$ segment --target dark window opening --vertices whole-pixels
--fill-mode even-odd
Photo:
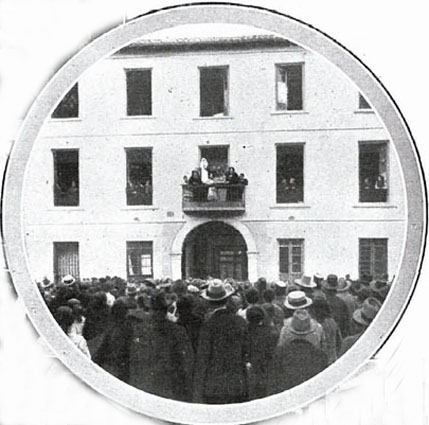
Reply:
[[[276,106],[277,110],[303,110],[303,64],[291,64],[289,65],[277,65],[276,79],[277,87],[276,94],[277,92]]]
[[[228,169],[228,156],[229,146],[211,146],[209,147],[200,147],[200,152],[201,158],[199,159],[205,158],[208,163],[208,169],[210,173],[219,174],[225,174]]]
[[[388,274],[388,239],[381,238],[379,239],[365,239],[363,238],[359,240],[359,273],[361,278],[364,276],[369,276],[375,279],[384,279]]]
[[[277,146],[277,195],[276,199],[277,203],[294,203],[303,202],[304,198],[304,177],[303,173],[304,163],[304,145],[300,144],[298,145],[281,145]]]
[[[135,70],[126,70],[127,98],[127,116],[152,115],[152,85],[151,70],[133,69]]]
[[[359,93],[359,109],[372,109],[370,105],[362,94]]]
[[[228,68],[224,67],[220,68],[200,68],[200,116],[204,117],[223,116],[228,115]]]
[[[70,275],[77,279],[79,278],[79,242],[54,242],[54,276],[55,282],[59,282],[64,276]]]
[[[79,206],[79,151],[74,149],[68,150],[53,150],[54,164],[54,206]]]
[[[281,280],[288,280],[293,281],[293,280],[301,277],[303,273],[304,255],[304,239],[278,239],[279,247],[279,276]]]
[[[153,243],[150,241],[134,241],[130,242],[127,242],[127,277],[132,280],[135,279],[153,277]]]
[[[77,118],[79,115],[79,102],[78,83],[76,83],[69,91],[64,97],[55,109],[52,114],[52,118]]]
[[[387,164],[387,142],[377,143],[373,143],[363,142],[359,144],[359,185],[360,189],[359,202],[387,202],[388,197]]]
[[[131,148],[126,150],[127,170],[127,205],[152,205],[152,148]]]

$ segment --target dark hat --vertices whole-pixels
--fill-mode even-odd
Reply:
[[[178,295],[182,295],[186,294],[187,290],[187,285],[180,279],[175,281],[174,282],[172,285],[171,290]]]
[[[372,322],[381,307],[381,303],[377,299],[373,297],[369,297],[363,302],[362,307],[356,310],[353,314],[353,319],[358,323],[367,326]]]
[[[225,299],[232,295],[233,291],[232,287],[226,285],[219,279],[215,279],[210,282],[208,288],[204,290],[201,294],[202,298],[203,298],[209,301],[220,301]]]
[[[126,288],[126,295],[136,295],[138,291],[138,289],[136,285],[134,284],[128,284]]]
[[[294,310],[303,309],[310,306],[312,304],[312,300],[308,297],[306,295],[303,291],[296,290],[294,291],[293,291],[288,294],[284,304],[288,309]]]
[[[48,279],[45,277],[40,284],[40,287],[43,289],[47,289],[53,286],[54,284],[54,282],[52,282]]]
[[[325,290],[330,291],[336,291],[338,287],[338,279],[337,275],[333,274],[331,274],[327,276],[327,279],[322,282],[322,286]]]

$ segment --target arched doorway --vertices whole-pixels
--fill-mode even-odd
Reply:
[[[215,277],[223,279],[231,277],[237,280],[247,280],[248,274],[247,245],[241,233],[233,227],[222,222],[212,221],[201,225],[195,228],[186,236],[182,249],[182,277],[205,278],[209,276]]]

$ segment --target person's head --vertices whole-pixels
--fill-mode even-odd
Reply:
[[[183,177],[183,180],[186,185],[188,182],[188,178],[185,174]]]
[[[275,298],[275,291],[272,289],[266,289],[263,293],[263,300],[267,303],[272,303]]]
[[[274,283],[274,290],[276,297],[286,296],[287,287],[286,282],[280,281]]]
[[[232,285],[227,285],[219,279],[214,279],[209,281],[208,287],[202,291],[201,296],[204,299],[209,302],[212,307],[216,307],[225,305],[227,303],[227,299],[232,295],[234,291],[231,286]]]
[[[234,167],[229,167],[228,172],[228,174],[232,174],[236,172],[235,171]]]
[[[363,303],[361,307],[354,311],[353,316],[353,321],[362,327],[366,328],[371,324],[381,307],[381,303],[377,299],[373,297],[368,297]]]
[[[127,314],[128,310],[128,306],[126,302],[123,298],[118,298],[120,299],[115,300],[111,309],[111,315],[113,319],[117,322],[122,323],[125,318]]]
[[[246,300],[249,304],[255,304],[258,302],[259,298],[259,293],[257,289],[252,287],[247,290],[245,294]]]
[[[177,310],[179,315],[179,319],[191,315],[194,304],[193,298],[191,295],[187,294],[178,299],[177,304]]]
[[[261,293],[263,293],[264,290],[267,289],[267,282],[265,278],[264,277],[260,277],[256,282],[255,285],[256,289]]]
[[[151,309],[156,313],[166,315],[169,305],[166,299],[166,295],[164,291],[162,290],[156,290],[151,298]]]
[[[320,323],[324,321],[326,319],[332,317],[332,314],[331,309],[325,298],[320,296],[316,296],[313,300],[313,304],[311,305],[310,310],[312,313],[315,319]]]
[[[240,179],[244,179],[245,177],[244,173],[240,173],[239,175]]]
[[[327,280],[322,283],[322,288],[326,293],[331,294],[336,294],[338,286],[338,279],[337,275],[333,274],[329,274],[326,279]]]
[[[209,165],[207,160],[206,158],[202,158],[200,163],[200,167],[205,170],[208,169],[208,165]]]
[[[265,314],[263,309],[259,306],[251,306],[246,310],[246,314],[247,322],[248,320],[250,326],[258,326],[263,324],[265,319]]]
[[[69,330],[75,319],[72,308],[68,306],[60,306],[56,311],[55,317],[62,330],[67,334]]]
[[[193,170],[191,174],[192,179],[197,180],[200,178],[198,170]]]

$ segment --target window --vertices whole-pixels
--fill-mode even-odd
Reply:
[[[153,277],[153,243],[150,241],[134,241],[132,242],[127,242],[127,273],[128,279]]]
[[[205,158],[208,163],[208,168],[210,173],[219,174],[226,173],[228,166],[228,156],[229,146],[212,146],[208,147],[204,146],[205,147],[200,147],[200,159]]]
[[[152,148],[130,148],[126,150],[127,172],[127,187],[126,191],[127,195],[127,205],[152,205]]]
[[[276,110],[303,110],[303,64],[289,64],[285,65],[276,65]]]
[[[362,94],[359,93],[359,109],[372,109],[370,105]]]
[[[72,275],[75,279],[79,278],[79,242],[54,242],[54,278],[57,283],[64,277],[68,275]]]
[[[53,150],[54,166],[54,206],[79,206],[79,151],[75,149],[61,149],[59,150]]]
[[[127,96],[127,116],[137,116],[152,115],[152,86],[151,69],[128,69],[126,72]]]
[[[200,68],[200,116],[203,117],[228,116],[228,67],[212,67],[210,68]]]
[[[388,274],[388,239],[381,238],[379,239],[363,239],[359,239],[359,273],[360,277],[365,275],[370,276],[374,279],[383,278]]]
[[[77,118],[79,115],[79,103],[78,86],[77,82],[69,91],[64,97],[55,109],[52,114],[52,118]]]
[[[360,189],[359,202],[387,202],[388,194],[388,183],[387,179],[388,165],[387,157],[388,153],[388,149],[387,142],[361,142],[359,145],[359,187]]]
[[[304,257],[304,239],[278,239],[279,249],[279,275],[280,279],[293,281],[293,280],[301,277],[303,273]]]
[[[303,173],[304,161],[304,144],[286,144],[277,146],[277,169],[276,173],[277,185],[277,194],[276,199],[277,203],[294,203],[303,202],[304,198],[304,177]]]

